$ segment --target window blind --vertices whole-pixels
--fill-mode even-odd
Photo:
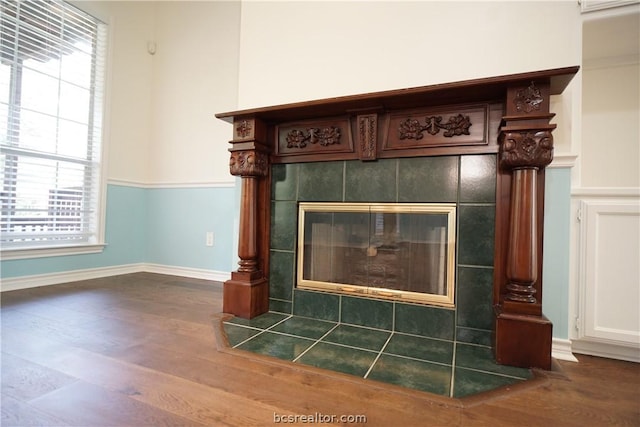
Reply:
[[[3,0],[0,4],[0,163],[3,180],[0,195],[1,212],[0,229],[2,249],[35,248],[99,243],[100,230],[101,146],[104,72],[106,52],[106,25],[95,18],[62,1]]]

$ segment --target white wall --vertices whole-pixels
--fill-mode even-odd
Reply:
[[[240,20],[240,1],[124,1],[106,1],[94,2],[78,1],[78,6],[109,24],[110,40],[110,55],[108,90],[108,179],[113,182],[147,186],[202,185],[234,182],[228,171],[228,142],[231,134],[231,126],[215,118],[214,113],[235,109],[237,105],[237,87]],[[156,43],[156,53],[152,56],[148,51],[148,42]]]
[[[239,92],[239,107],[245,108],[438,83],[576,65],[581,61],[581,35],[579,5],[576,1],[535,2],[435,2],[425,1],[413,2],[391,1],[369,2],[280,2],[244,1],[242,5]]]
[[[583,188],[640,188],[640,4],[630,6],[616,8],[584,15],[583,32],[582,134],[578,172],[573,186]]]
[[[152,143],[149,153],[150,169],[149,180],[155,184],[197,184],[234,183],[228,168],[228,141],[231,137],[231,125],[216,119],[213,114],[235,109],[237,105],[237,88],[240,18],[240,2],[175,1],[157,3],[156,34],[157,51],[153,58],[154,64],[151,131]]]
[[[606,67],[586,68],[583,73],[583,130],[580,187],[640,187],[640,65],[636,62],[632,63],[615,64]],[[636,30],[635,38],[640,40],[640,35]]]
[[[147,181],[150,169],[149,156],[151,137],[150,129],[153,64],[152,57],[147,54],[147,40],[153,40],[155,33],[155,2],[80,1],[76,3],[79,7],[101,19],[109,25],[109,50],[107,84],[107,119],[105,123],[108,150],[106,154],[107,168],[107,178],[111,180],[138,183]]]

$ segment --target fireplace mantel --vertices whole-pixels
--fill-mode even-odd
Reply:
[[[215,116],[233,124],[230,173],[241,178],[242,186],[239,245],[239,267],[224,285],[223,311],[249,319],[269,310],[269,242],[271,230],[271,166],[276,164],[352,160],[371,162],[381,159],[454,155],[497,154],[497,164],[493,295],[494,313],[494,347],[497,362],[509,365],[550,369],[552,324],[542,313],[542,252],[545,167],[553,160],[553,114],[549,112],[549,97],[563,92],[579,67],[563,68],[419,87],[221,113]]]

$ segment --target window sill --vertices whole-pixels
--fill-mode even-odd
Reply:
[[[87,245],[67,246],[56,247],[36,248],[10,249],[3,249],[0,253],[0,258],[2,261],[9,260],[13,260],[37,258],[74,255],[101,253],[107,244],[85,244]]]

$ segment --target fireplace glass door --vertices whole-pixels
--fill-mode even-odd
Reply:
[[[299,203],[298,263],[297,287],[305,289],[311,289],[446,306],[453,306],[456,208],[454,204],[322,203]]]

